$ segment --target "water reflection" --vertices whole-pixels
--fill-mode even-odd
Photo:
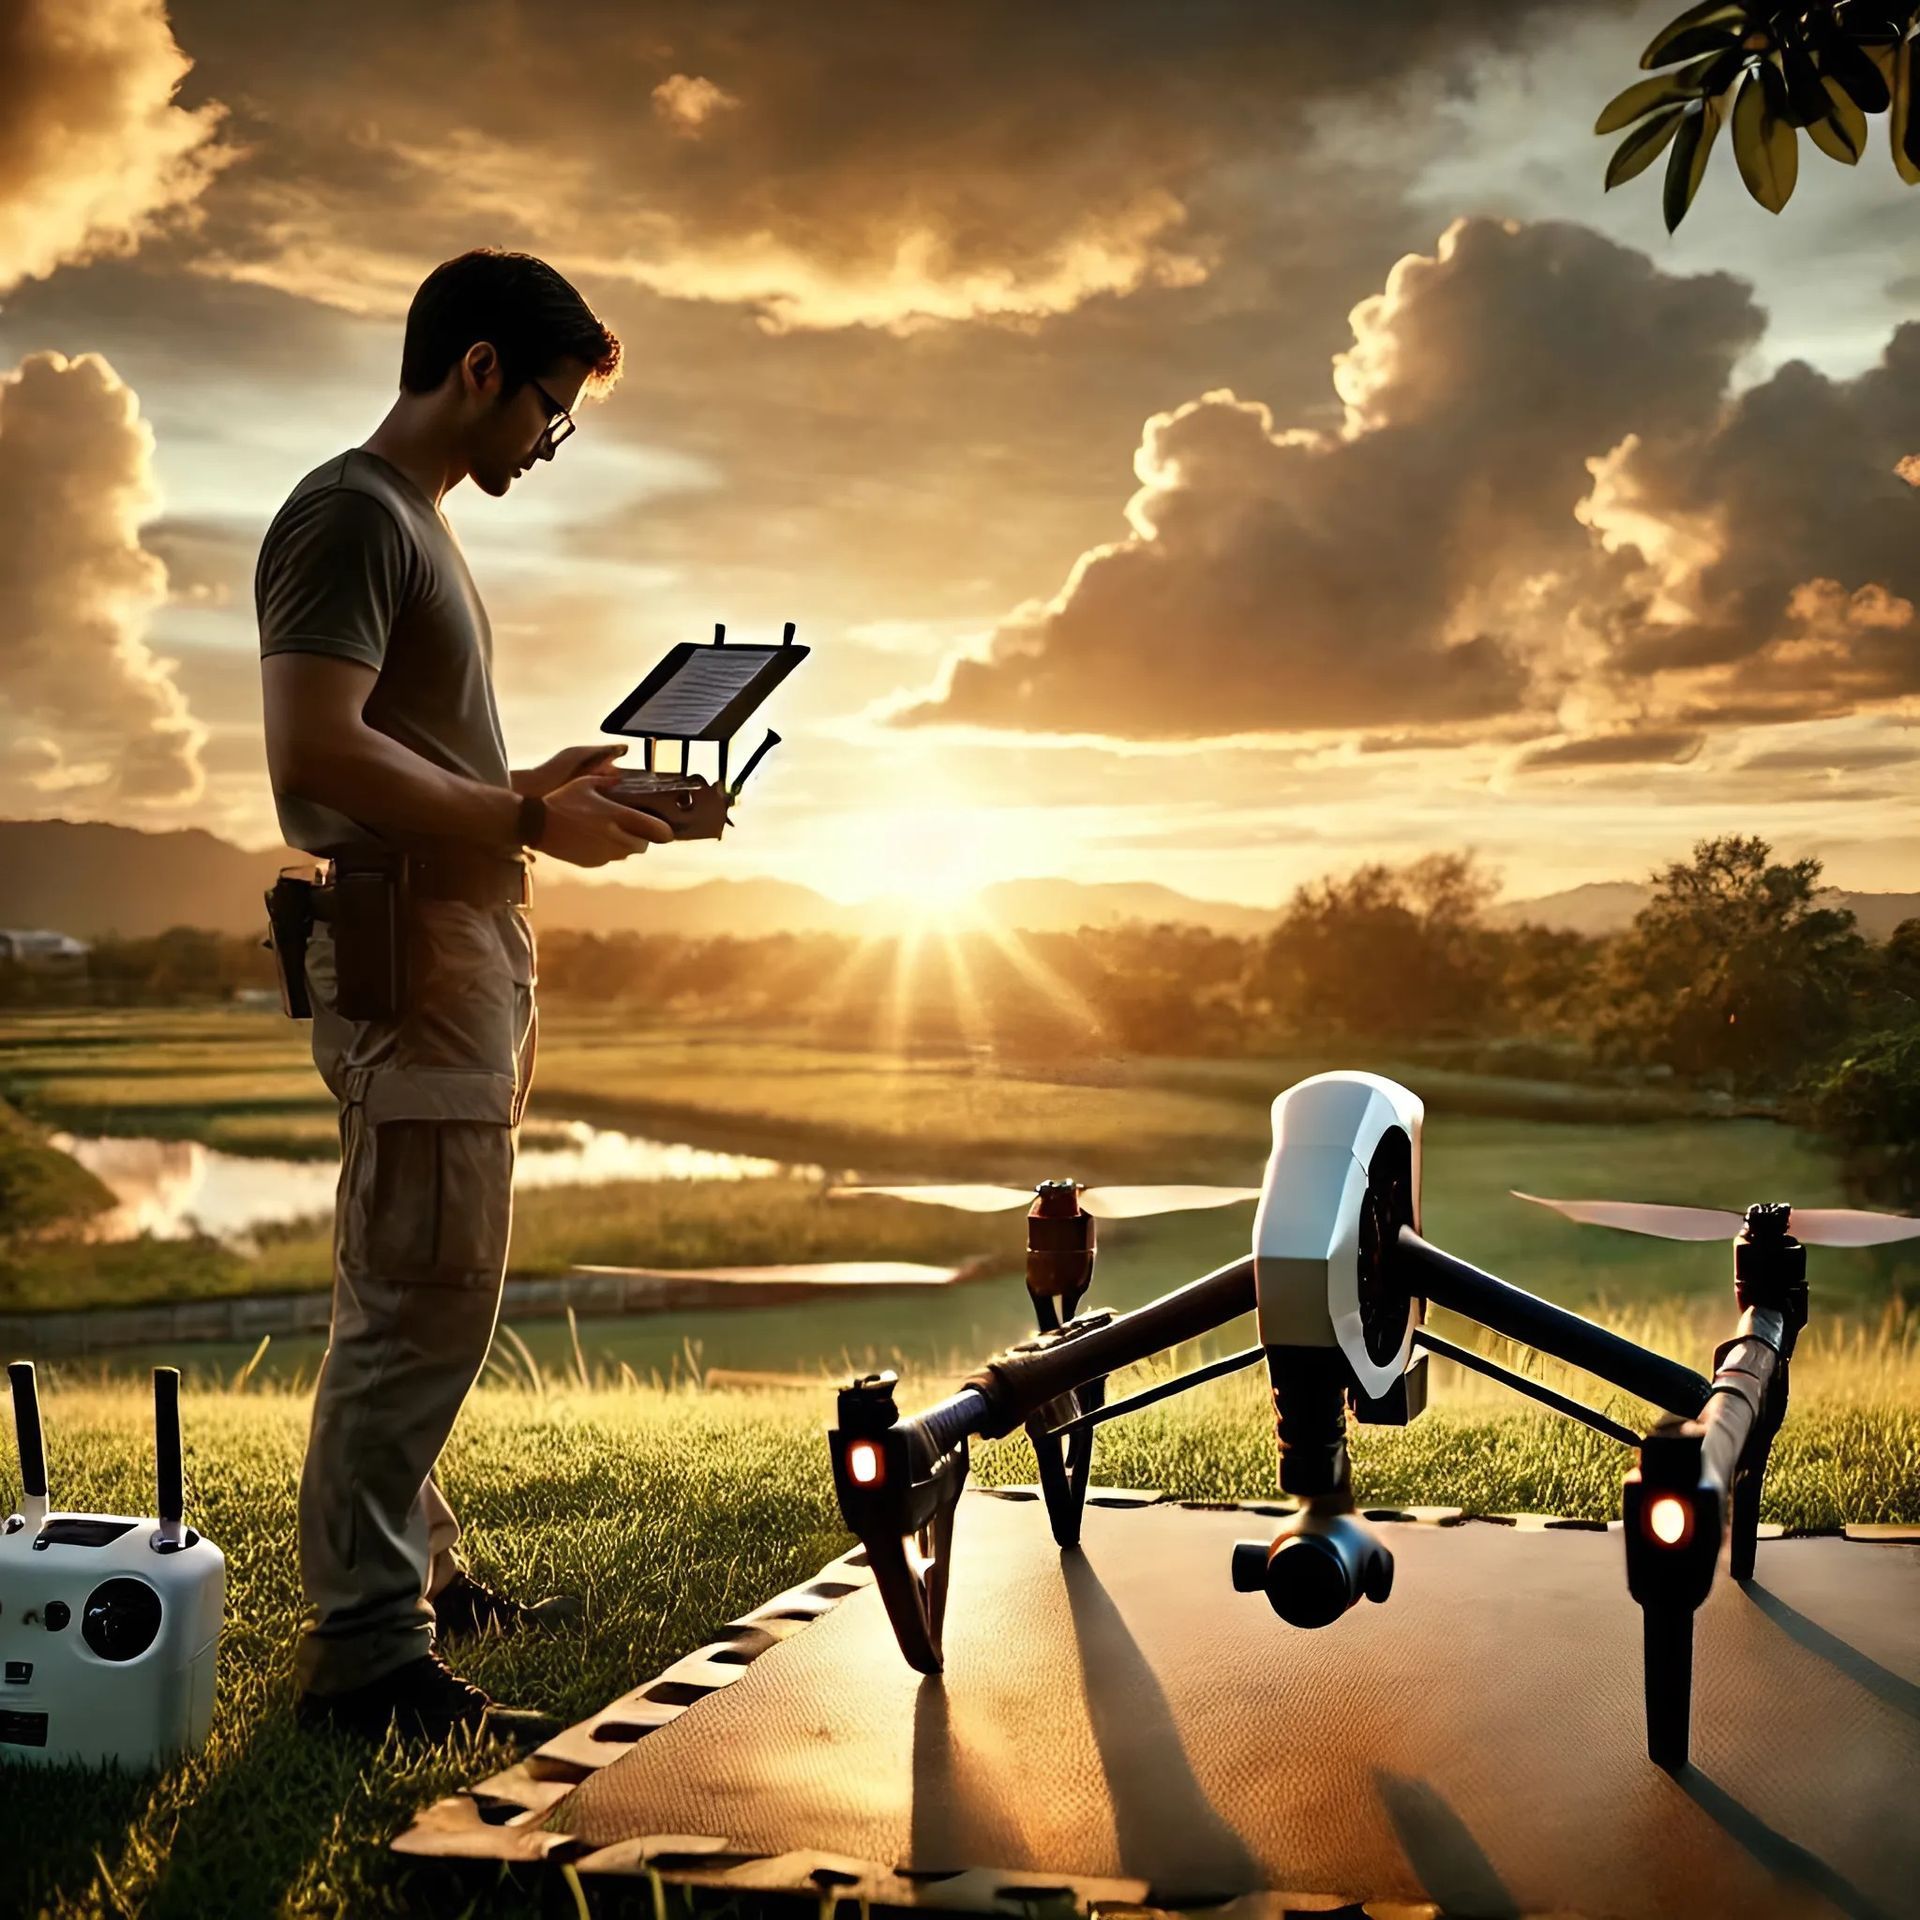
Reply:
[[[143,1234],[179,1239],[198,1232],[243,1245],[260,1226],[332,1213],[338,1162],[262,1158],[232,1154],[195,1142],[136,1137],[82,1137],[55,1132],[51,1143],[98,1177],[115,1195],[115,1205],[90,1222],[88,1232],[93,1239],[123,1239]],[[517,1189],[630,1180],[713,1180],[795,1175],[823,1179],[822,1167],[712,1150],[572,1122],[548,1123],[543,1132],[563,1134],[564,1144],[522,1145],[513,1182]]]

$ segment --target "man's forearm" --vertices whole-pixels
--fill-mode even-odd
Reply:
[[[367,825],[390,832],[464,841],[487,851],[510,852],[518,848],[519,792],[447,771],[372,727],[359,726],[334,738],[306,743],[295,767],[287,769],[285,788]]]

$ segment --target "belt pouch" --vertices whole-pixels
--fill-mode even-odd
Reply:
[[[277,981],[283,1012],[291,1019],[310,1019],[312,1011],[305,976],[305,955],[314,918],[313,882],[283,873],[264,895],[269,921],[269,936],[262,944],[274,954]]]
[[[337,1011],[346,1018],[361,1020],[394,1018],[404,1006],[406,983],[406,886],[404,866],[394,870],[364,869],[334,873],[330,919],[334,933]]]

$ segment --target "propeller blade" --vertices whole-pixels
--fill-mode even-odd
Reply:
[[[877,1194],[923,1204],[940,1205],[977,1213],[1004,1211],[1017,1207],[1030,1207],[1035,1199],[1034,1190],[980,1184],[904,1185],[849,1184],[829,1188],[829,1196]]]
[[[1084,1190],[1080,1197],[1083,1211],[1102,1219],[1133,1218],[1184,1210],[1214,1208],[1259,1198],[1261,1189],[1204,1185],[1170,1185],[1162,1186],[1105,1186]]]
[[[1606,1226],[1679,1241],[1706,1241],[1734,1238],[1744,1227],[1745,1215],[1727,1210],[1648,1203],[1560,1200],[1510,1190],[1513,1196],[1549,1208],[1576,1222]]]
[[[1861,1210],[1841,1209],[1802,1209],[1794,1206],[1789,1213],[1789,1231],[1804,1244],[1843,1247],[1864,1247],[1920,1238],[1920,1219]]]

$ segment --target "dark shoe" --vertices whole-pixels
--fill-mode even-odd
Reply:
[[[584,1609],[578,1596],[556,1595],[530,1605],[511,1600],[461,1571],[432,1600],[439,1634],[452,1637],[488,1634],[508,1635],[524,1628],[550,1628],[577,1623]]]
[[[302,1693],[296,1705],[296,1721],[304,1730],[343,1732],[374,1740],[383,1739],[390,1727],[397,1727],[402,1739],[425,1739],[436,1743],[461,1730],[480,1738],[500,1737],[534,1745],[558,1732],[562,1723],[550,1716],[499,1706],[483,1691],[452,1672],[436,1654],[416,1658],[358,1688],[331,1694]]]

